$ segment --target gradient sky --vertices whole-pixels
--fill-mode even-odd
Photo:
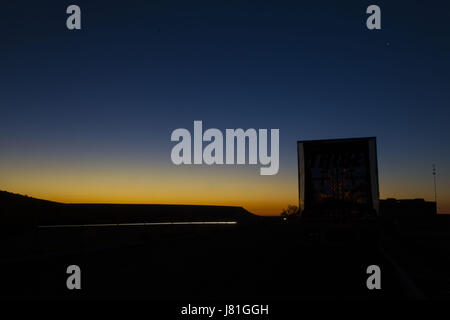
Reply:
[[[450,5],[443,1],[320,1],[310,4],[299,1],[128,1],[115,4],[110,1],[15,1],[0,5],[0,189],[52,200],[68,202],[163,203],[238,205],[258,214],[277,214],[289,204],[298,204],[296,140],[377,136],[380,189],[380,197],[434,199],[432,164],[436,164],[438,172],[438,212],[450,212]],[[193,129],[193,120],[203,120],[203,128],[280,128],[280,172],[274,176],[259,176],[259,166],[174,166],[170,159],[170,133],[177,128]],[[80,5],[82,13],[82,31],[69,31],[66,27],[66,7],[71,4]],[[382,30],[370,31],[365,26],[367,5],[378,4],[382,11]]]

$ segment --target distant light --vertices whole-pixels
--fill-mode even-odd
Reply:
[[[193,222],[167,222],[145,223],[130,223],[108,224],[85,224],[63,225],[47,225],[39,226],[39,228],[66,228],[89,227],[106,227],[129,226],[147,226],[170,225],[232,225],[237,224],[237,221],[195,221]]]

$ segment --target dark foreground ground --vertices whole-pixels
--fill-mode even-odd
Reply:
[[[218,226],[155,226],[62,228],[56,229],[41,229],[21,240],[30,245],[25,255],[7,257],[2,260],[3,274],[7,276],[1,287],[2,298],[70,298],[124,298],[196,300],[239,299],[255,300],[344,298],[361,299],[400,298],[408,297],[408,293],[393,267],[380,250],[378,242],[366,240],[344,239],[335,243],[323,243],[316,233],[299,229],[298,225],[277,224],[237,225]],[[82,272],[82,291],[69,291],[66,287],[66,267],[73,264],[80,265]],[[373,264],[380,266],[382,273],[382,290],[368,290],[366,286],[366,268]]]
[[[270,301],[288,301],[304,299],[450,299],[450,225],[448,217],[441,216],[397,221],[376,219],[369,221],[326,221],[300,220],[285,222],[278,218],[263,218],[254,216],[241,208],[187,206],[65,205],[4,193],[0,197],[1,228],[0,237],[1,299],[102,299],[106,298],[167,300],[174,301],[238,301],[258,303]],[[206,225],[118,226],[122,223],[169,221],[236,221],[229,225]],[[67,275],[66,270],[69,265],[78,265],[81,269],[82,290],[68,290],[66,286]],[[368,290],[366,268],[371,265],[378,265],[381,269],[381,290]],[[108,223],[114,225],[51,228],[43,227],[50,225],[99,224]]]

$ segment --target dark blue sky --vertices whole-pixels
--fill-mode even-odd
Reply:
[[[21,169],[13,164],[17,158],[33,161],[78,161],[95,162],[120,160],[130,165],[170,167],[170,132],[181,127],[192,129],[193,120],[203,120],[205,127],[228,128],[280,128],[280,174],[296,194],[296,140],[366,136],[377,136],[378,142],[381,196],[433,198],[431,164],[436,162],[439,173],[441,211],[450,211],[449,103],[450,99],[450,5],[443,1],[316,1],[312,4],[299,1],[131,1],[118,4],[108,1],[35,1],[31,3],[20,1],[0,5],[0,105],[1,111],[0,146],[3,157],[0,174]],[[66,6],[78,4],[82,11],[82,31],[69,31],[66,27]],[[365,26],[367,5],[378,4],[382,11],[382,30],[369,31]],[[8,176],[8,186],[20,187]]]

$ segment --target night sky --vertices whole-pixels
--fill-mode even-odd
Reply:
[[[442,1],[316,1],[312,4],[299,1],[122,1],[12,1],[0,4],[0,189],[46,199],[65,202],[160,203],[238,205],[258,214],[279,214],[282,208],[298,202],[296,140],[377,136],[380,197],[434,199],[432,164],[437,166],[438,212],[450,212],[450,4]],[[280,128],[280,171],[274,176],[259,176],[260,165],[230,166],[175,166],[170,160],[172,131],[178,128],[193,130],[193,120],[203,120],[203,128],[256,128]],[[66,7],[71,4],[80,5],[82,14],[82,30],[71,31],[66,28]],[[372,4],[381,6],[382,30],[366,29],[366,7]]]

